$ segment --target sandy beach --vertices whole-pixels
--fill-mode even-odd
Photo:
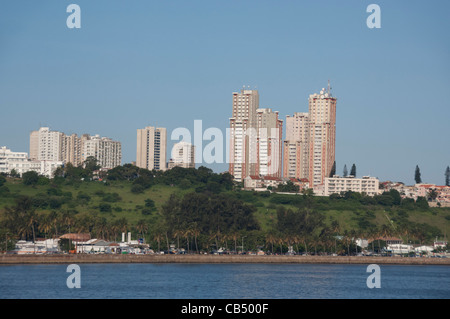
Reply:
[[[239,263],[294,264],[370,264],[415,265],[450,265],[450,258],[436,258],[386,257],[354,256],[349,257],[345,256],[288,256],[266,255],[262,256],[250,255],[98,255],[79,254],[75,255],[4,255],[0,256],[0,265],[15,264],[72,264],[95,263],[211,263]]]

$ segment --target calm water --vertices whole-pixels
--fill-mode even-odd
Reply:
[[[122,299],[243,299],[247,298],[258,299],[290,299],[331,298],[346,299],[351,298],[364,299],[368,298],[437,299],[450,299],[450,266],[403,266],[381,265],[381,288],[368,289],[366,282],[369,275],[366,265],[304,265],[232,264],[221,265],[211,264],[81,264],[81,288],[69,289],[65,283],[70,273],[66,272],[67,265],[24,265],[0,266],[0,299],[43,299],[52,298],[107,299],[111,298]]]

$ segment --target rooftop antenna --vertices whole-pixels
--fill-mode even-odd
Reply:
[[[328,80],[328,87],[327,90],[329,94],[330,92],[330,88],[331,90],[330,84],[330,80]]]

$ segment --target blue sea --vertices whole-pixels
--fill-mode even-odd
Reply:
[[[80,264],[79,275],[80,288],[68,288],[67,279],[72,273],[67,271],[67,265],[4,265],[0,266],[0,299],[165,299],[375,299],[450,299],[450,266],[426,266],[380,265],[380,288],[369,288],[366,281],[371,274],[367,269],[367,265],[259,264]]]

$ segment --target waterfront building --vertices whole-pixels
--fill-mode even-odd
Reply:
[[[167,137],[167,132],[166,128],[156,127],[146,127],[143,129],[137,129],[137,143],[136,166],[150,170],[166,170],[166,159]]]

